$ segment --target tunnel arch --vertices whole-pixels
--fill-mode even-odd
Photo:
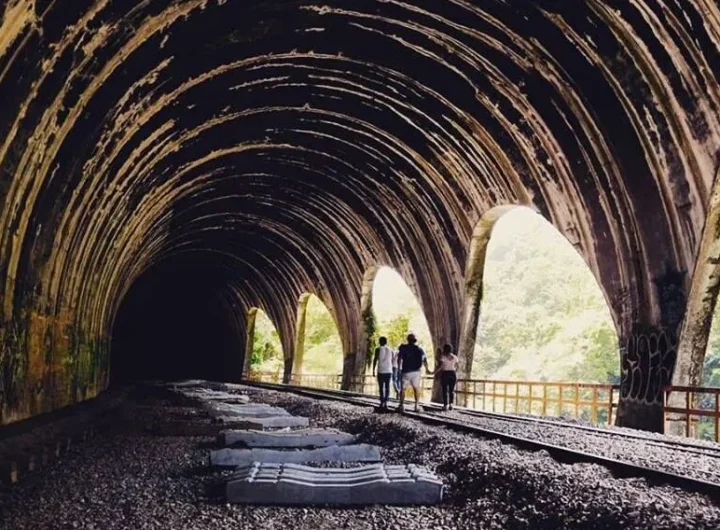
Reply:
[[[465,282],[465,305],[462,337],[459,352],[464,377],[472,377],[476,340],[482,309],[484,293],[484,283],[487,263],[486,258],[489,245],[498,222],[509,214],[520,214],[531,216],[554,230],[568,245],[573,245],[557,228],[534,209],[523,205],[501,205],[488,210],[476,225],[470,245],[466,267]],[[598,289],[602,294],[603,300],[612,317],[607,293],[599,282],[596,275],[588,265],[587,261],[578,248],[574,248],[592,276]],[[617,322],[613,320],[613,331],[617,334]],[[622,360],[618,355],[618,372]]]
[[[717,302],[720,291],[720,165],[719,163],[707,208],[708,212],[704,227],[692,278],[686,313],[679,335],[678,355],[672,381],[675,386],[701,386],[703,370],[714,314],[718,309]],[[679,402],[674,402],[675,406],[685,406]]]
[[[329,1],[322,7],[304,1],[249,3],[197,0],[136,5],[94,0],[68,6],[19,0],[1,6],[0,109],[0,254],[2,423],[36,414],[96,393],[105,386],[112,317],[122,295],[152,266],[177,251],[193,250],[212,262],[209,271],[229,255],[239,259],[215,291],[218,297],[239,300],[243,310],[260,304],[276,320],[290,368],[295,341],[296,303],[302,292],[323,292],[341,328],[349,369],[362,357],[362,283],[367,266],[382,259],[413,275],[434,338],[458,344],[465,317],[464,270],[474,226],[486,210],[503,203],[532,204],[578,247],[608,293],[627,357],[638,367],[624,379],[622,422],[657,429],[659,393],[675,366],[677,328],[682,321],[720,149],[720,13],[714,1],[660,2],[641,0],[612,7],[603,2],[454,2],[423,5]]]
[[[252,307],[247,312],[247,317],[246,338],[244,354],[246,360],[245,363],[247,367],[244,371],[245,375],[253,372],[252,365],[252,357],[255,351],[258,338],[258,328],[264,320],[265,325],[269,324],[272,328],[271,333],[276,333],[279,350],[279,360],[284,361],[280,371],[282,376],[284,373],[284,363],[286,356],[280,336],[279,330],[276,324],[268,314],[259,307]],[[262,368],[256,369],[261,372],[266,371]]]
[[[334,328],[335,333],[330,329],[328,339],[334,342],[335,338],[331,336],[336,334],[338,352],[326,352],[325,355],[329,357],[334,356],[338,356],[337,370],[329,375],[337,375],[341,374],[344,368],[346,356],[341,332],[337,324],[337,321],[330,308],[320,297],[312,293],[303,293],[298,300],[295,356],[292,370],[293,374],[302,376],[305,372],[307,361],[308,310],[309,306],[315,313],[311,318],[314,317],[315,321],[311,322],[311,326],[317,328],[318,324],[317,319],[320,314],[325,313],[329,319],[331,328]],[[323,373],[319,375],[328,375]]]

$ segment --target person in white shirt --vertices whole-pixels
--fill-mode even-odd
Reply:
[[[456,372],[459,359],[454,353],[451,345],[445,344],[441,353],[438,359],[438,367],[433,375],[440,374],[440,379],[444,406],[444,410],[453,409],[453,404],[455,396],[455,387],[457,380],[457,376]]]
[[[380,408],[386,411],[390,392],[390,383],[393,373],[393,360],[394,354],[391,348],[387,346],[387,337],[379,337],[379,346],[375,351],[373,362],[373,373],[377,376],[380,398]]]

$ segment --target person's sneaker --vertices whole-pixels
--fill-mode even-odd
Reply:
[[[422,412],[423,409],[419,405],[415,405],[414,410],[414,412]]]
[[[449,410],[453,411],[451,410],[453,410],[453,406],[451,403],[449,406]]]
[[[403,405],[399,405],[397,409],[397,411],[401,413],[405,410]]]
[[[444,405],[443,407],[443,411],[447,411],[448,409],[448,405]]]

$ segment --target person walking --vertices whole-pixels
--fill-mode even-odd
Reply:
[[[379,337],[379,346],[375,351],[373,362],[373,372],[377,377],[380,399],[380,409],[387,410],[387,403],[389,399],[390,391],[390,382],[393,375],[393,362],[394,352],[387,345],[387,337]]]
[[[433,375],[440,374],[440,379],[443,402],[444,405],[443,410],[452,410],[455,396],[455,388],[457,381],[457,366],[459,362],[459,358],[453,353],[453,349],[451,345],[445,344],[441,353],[438,359],[438,368]]]
[[[395,391],[396,399],[399,399],[401,388],[400,374],[398,366],[399,360],[399,350],[393,350],[392,365],[392,384]]]
[[[419,397],[422,381],[420,369],[424,365],[427,374],[431,372],[428,366],[425,351],[417,345],[417,341],[414,334],[407,335],[407,344],[403,344],[399,347],[398,356],[398,365],[401,375],[401,379],[400,404],[398,408],[400,412],[404,411],[404,406],[405,390],[408,385],[412,386],[415,400],[415,411],[419,412]]]

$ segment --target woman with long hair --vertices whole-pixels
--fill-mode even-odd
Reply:
[[[449,344],[445,344],[438,358],[438,367],[434,375],[440,374],[440,380],[443,398],[444,410],[452,410],[455,396],[455,388],[457,381],[457,366],[459,362],[459,358],[453,352],[453,347]]]

